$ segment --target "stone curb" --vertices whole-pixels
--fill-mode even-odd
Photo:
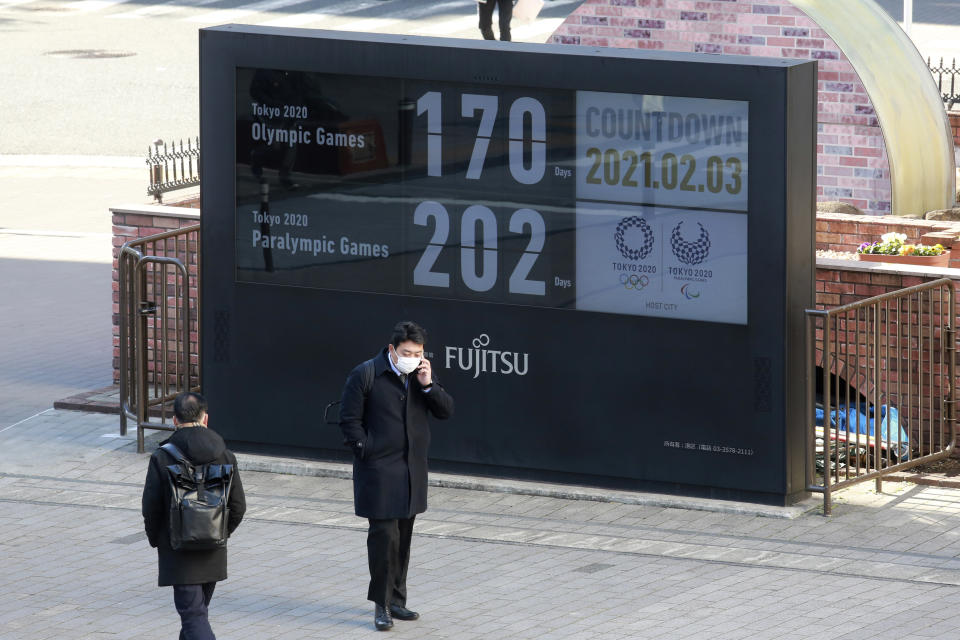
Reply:
[[[584,501],[591,501],[694,510],[708,512],[788,519],[793,519],[822,507],[822,499],[817,494],[794,505],[781,507],[777,506],[663,494],[602,489],[590,487],[435,473],[430,473],[429,486]],[[275,473],[289,475],[352,479],[352,470],[350,464],[282,458],[250,454],[238,454],[238,467],[245,471]],[[108,414],[119,414],[118,404],[91,400],[92,396],[100,395],[112,389],[108,387],[56,401],[53,408]],[[960,481],[925,477],[918,474],[894,474],[885,479],[892,481],[905,481],[919,484],[960,489]]]
[[[811,497],[797,504],[785,507],[701,498],[616,490],[609,490],[580,486],[551,484],[437,473],[430,473],[429,486],[583,501],[590,501],[694,510],[730,514],[787,519],[793,519],[821,507],[823,501],[818,497]],[[246,454],[237,454],[239,470],[243,471],[277,473],[281,474],[352,479],[352,466],[341,463],[298,460]]]
[[[773,518],[793,519],[821,507],[821,498],[814,496],[794,505],[782,507],[777,506],[663,494],[600,489],[591,487],[436,473],[430,473],[429,486],[584,501],[591,501],[682,509]],[[312,461],[239,453],[237,457],[240,470],[245,471],[275,473],[289,475],[352,479],[352,468],[349,464],[321,461]],[[54,408],[106,414],[119,414],[118,404],[91,400],[91,396],[102,395],[109,387],[65,398],[54,403]]]
[[[92,399],[118,389],[117,385],[104,388],[81,393],[53,402],[53,408],[60,410],[68,410],[81,411],[95,413],[120,415],[120,408],[118,402],[108,402],[101,400]]]
[[[119,407],[115,404],[97,402],[81,399],[76,396],[53,402],[53,408],[59,410],[66,410],[79,411],[93,413],[119,415],[120,413]]]
[[[943,477],[932,476],[921,474],[894,473],[884,478],[884,480],[893,481],[909,482],[920,485],[960,489],[960,479],[951,479]]]
[[[599,489],[590,487],[435,473],[430,473],[429,486],[584,501],[590,501],[673,508],[764,517],[793,519],[821,507],[821,500],[816,496],[786,507],[662,494]],[[241,453],[237,454],[239,468],[244,471],[275,473],[289,475],[352,479],[352,465],[333,462],[300,460]],[[116,390],[115,386],[75,395],[55,402],[53,408],[119,415],[119,406],[115,403],[93,400],[91,398]]]
[[[118,384],[107,387],[77,394],[54,402],[52,408],[60,410],[67,410],[103,414],[120,415],[119,390]],[[157,406],[151,406],[148,413],[152,417],[158,417],[162,414]],[[104,399],[104,396],[116,396],[116,399]]]

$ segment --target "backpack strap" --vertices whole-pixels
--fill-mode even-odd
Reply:
[[[375,363],[376,357],[363,362],[360,366],[362,366],[361,377],[361,389],[365,403],[373,386],[375,377]],[[338,425],[339,421],[330,422],[327,418],[328,413],[331,408],[342,404],[342,400],[337,400],[328,404],[325,408],[323,414],[324,423],[332,425]]]
[[[168,442],[159,447],[172,456],[179,462],[189,464],[192,466],[192,464],[185,456],[175,444]]]
[[[363,363],[363,384],[362,388],[365,399],[371,390],[374,382],[375,374],[375,358],[371,358]]]
[[[206,502],[205,493],[205,482],[207,474],[207,465],[196,465],[189,460],[176,445],[168,442],[160,446],[185,467],[184,471],[188,473],[192,471],[193,475],[192,481],[197,485],[197,493],[198,499],[202,502]]]

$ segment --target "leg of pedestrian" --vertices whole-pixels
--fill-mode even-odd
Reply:
[[[379,630],[386,630],[394,626],[390,614],[390,600],[397,571],[397,560],[399,553],[399,534],[398,521],[394,519],[369,519],[369,526],[367,543],[370,578],[368,597],[375,605],[375,627]]]
[[[213,589],[208,589],[206,584],[196,584],[194,585],[174,585],[173,589],[175,606],[181,618],[182,628],[180,634],[181,640],[216,640],[208,619],[208,605]]]
[[[478,0],[477,4],[479,20],[479,28],[484,39],[489,40],[494,40],[495,36],[492,29],[492,16],[494,5],[497,0]]]
[[[498,12],[500,35],[500,41],[511,41],[511,30],[510,26],[512,18],[513,0],[499,0]]]
[[[393,582],[393,591],[390,601],[390,611],[393,617],[400,620],[415,620],[419,618],[419,613],[406,608],[407,596],[406,580],[410,554],[410,549],[415,517],[398,520],[398,531],[399,535],[398,546],[399,555],[397,565],[397,569]]]

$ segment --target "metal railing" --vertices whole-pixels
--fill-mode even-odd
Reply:
[[[928,56],[927,65],[935,79],[943,101],[948,111],[952,109],[954,105],[960,102],[960,68],[958,68],[956,59],[952,60],[952,65],[948,68],[945,64],[944,59],[940,58],[939,64],[935,66],[931,63],[931,59]]]
[[[121,436],[126,434],[128,420],[136,424],[138,453],[144,451],[144,429],[173,430],[171,404],[177,392],[199,389],[199,355],[200,311],[198,259],[200,247],[199,224],[127,242],[123,245],[118,255],[119,308]]]
[[[200,185],[199,166],[199,137],[192,141],[188,138],[186,148],[181,138],[178,151],[176,140],[170,142],[170,150],[162,140],[154,141],[152,150],[149,146],[146,161],[149,172],[149,181],[147,193],[155,198],[158,202],[162,202],[162,194],[176,190]]]
[[[956,430],[954,399],[956,379],[955,291],[952,280],[942,279],[826,310],[807,310],[808,378],[807,490],[824,494],[824,515],[830,515],[832,492],[858,482],[874,479],[879,493],[885,475],[949,456],[954,451]],[[816,373],[819,359],[823,374]],[[819,403],[816,392],[820,385]]]

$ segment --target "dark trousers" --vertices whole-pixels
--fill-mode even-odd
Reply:
[[[500,35],[500,40],[505,41],[511,41],[510,24],[512,17],[513,0],[487,0],[484,2],[478,2],[479,27],[484,39],[491,40],[495,39],[492,27],[492,18],[494,5],[498,5],[498,11]]]
[[[182,628],[179,636],[179,640],[216,640],[208,619],[208,608],[217,582],[210,582],[203,584],[173,585],[175,606],[181,617]]]
[[[386,607],[393,603],[404,607],[406,603],[406,580],[412,534],[415,517],[407,519],[369,519],[369,526],[367,543],[370,578],[368,593],[368,599],[382,606]]]

